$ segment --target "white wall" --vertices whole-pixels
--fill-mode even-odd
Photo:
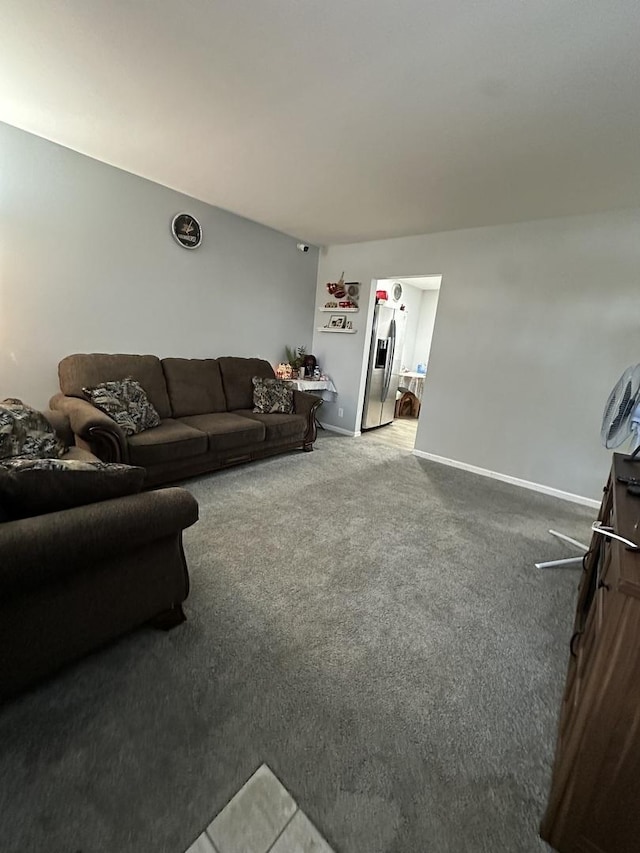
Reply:
[[[404,284],[403,289],[403,297],[401,301],[405,304],[408,314],[403,355],[403,365],[408,370],[415,371],[418,364],[428,365],[429,356],[432,340],[439,294],[439,290],[423,290],[411,285]]]
[[[317,287],[344,269],[346,279],[370,283],[371,279],[442,273],[443,279],[416,445],[417,449],[592,498],[599,498],[611,457],[599,444],[601,414],[610,389],[626,365],[640,361],[640,210],[631,210],[332,247],[321,253]],[[324,367],[336,376],[345,418],[336,419],[334,405],[321,414],[327,422],[354,431],[358,420],[365,335],[359,334],[347,337],[348,349],[339,341],[326,351]],[[355,315],[364,323],[373,303],[370,293],[369,311]]]
[[[315,327],[312,350],[322,370],[330,375],[339,392],[336,401],[325,401],[319,412],[320,421],[352,433],[359,428],[366,371],[366,357],[369,347],[375,295],[370,282],[361,278],[345,276],[347,281],[359,281],[359,312],[347,315],[353,324],[354,334],[338,334],[317,331],[327,323],[330,315],[316,310],[332,299],[326,289],[326,283],[338,281],[341,272],[331,262],[323,264],[323,271],[318,273],[316,300]],[[323,249],[319,254],[328,256],[329,250]],[[343,418],[339,417],[339,408],[343,409]]]
[[[408,369],[413,369],[415,345],[419,337],[419,325],[423,291],[413,286],[404,284],[403,287],[403,293],[401,303],[405,305],[407,316],[403,353],[402,365]]]
[[[428,366],[436,318],[437,309],[439,298],[439,290],[425,290],[422,294],[416,339],[413,356],[414,356],[413,366],[409,369],[414,369],[420,363]]]
[[[310,346],[317,267],[317,249],[304,254],[297,251],[295,239],[0,123],[0,397],[17,396],[41,408],[58,388],[56,369],[60,358],[74,352],[148,352],[163,356],[205,357],[229,354],[262,356],[274,363],[284,358],[284,344]],[[203,228],[204,242],[195,252],[182,249],[171,237],[169,227],[173,215],[183,209],[198,216]]]

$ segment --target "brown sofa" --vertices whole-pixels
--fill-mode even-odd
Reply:
[[[0,523],[0,699],[6,698],[56,669],[136,627],[148,622],[164,629],[184,621],[181,604],[188,595],[189,581],[182,545],[182,531],[198,519],[198,503],[185,489],[167,488],[89,504],[62,511]],[[55,412],[45,414],[67,445],[74,437],[65,418]],[[70,447],[64,459],[96,460],[85,449]]]
[[[76,354],[62,359],[58,369],[61,393],[52,398],[50,405],[68,416],[78,444],[89,449],[105,461],[118,461],[146,467],[148,486],[166,483],[219,468],[298,448],[311,451],[316,437],[315,412],[322,400],[311,394],[294,391],[294,414],[261,414],[253,412],[253,377],[274,378],[274,372],[270,364],[262,359],[231,357],[205,359],[159,358],[149,355]],[[113,420],[84,399],[83,388],[131,376],[140,383],[162,420],[159,426],[128,437]]]

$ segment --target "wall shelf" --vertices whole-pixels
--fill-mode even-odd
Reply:
[[[318,310],[322,312],[328,312],[341,314],[344,313],[356,313],[359,311],[359,307],[353,308],[343,308],[335,307],[337,308],[320,307]]]
[[[317,330],[319,332],[335,333],[344,334],[354,334],[358,330],[352,329],[342,329],[323,327],[318,327]]]

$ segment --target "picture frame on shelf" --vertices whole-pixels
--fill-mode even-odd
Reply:
[[[334,314],[330,316],[329,324],[329,328],[336,329],[341,329],[345,328],[346,322],[346,315]]]

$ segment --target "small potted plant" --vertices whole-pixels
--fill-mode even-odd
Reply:
[[[286,357],[288,362],[294,370],[298,371],[299,378],[304,378],[304,362],[306,354],[306,347],[302,346],[298,346],[297,348],[290,348],[289,346],[285,346]]]

